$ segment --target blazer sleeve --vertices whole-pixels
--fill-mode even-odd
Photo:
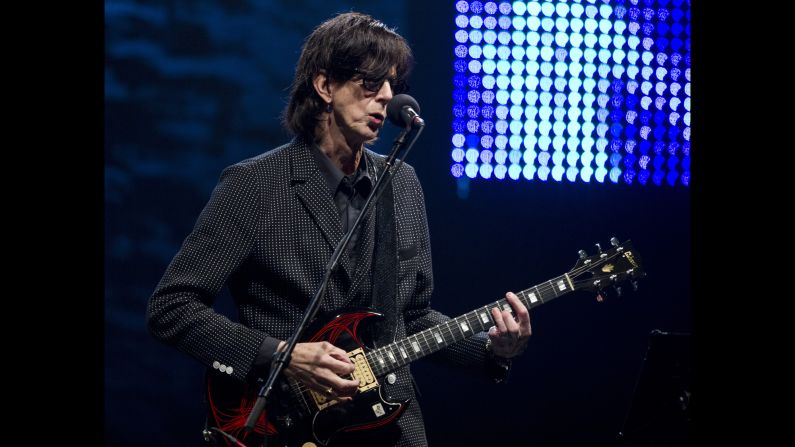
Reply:
[[[200,214],[194,227],[171,262],[148,302],[146,319],[149,332],[157,339],[188,354],[208,366],[242,381],[247,377],[260,348],[267,335],[237,323],[213,310],[212,304],[229,276],[246,260],[253,248],[262,209],[260,190],[249,167],[238,163],[225,169],[208,202]]]
[[[415,290],[404,313],[407,334],[413,334],[451,320],[451,318],[431,308],[430,303],[433,290],[433,278],[429,230],[423,192],[420,184],[412,169],[411,182],[415,205],[417,204],[416,214],[419,220],[418,226],[420,233],[418,247],[418,266],[416,286]],[[497,383],[507,380],[509,369],[503,362],[496,361],[486,350],[487,333],[481,332],[469,338],[453,344],[429,357],[431,359],[438,360],[461,369],[483,373]]]

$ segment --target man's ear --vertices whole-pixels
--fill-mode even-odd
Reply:
[[[320,70],[313,79],[313,84],[314,88],[323,101],[327,103],[332,103],[332,88],[330,79],[327,76],[325,70]]]

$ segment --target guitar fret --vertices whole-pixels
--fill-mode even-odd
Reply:
[[[509,303],[505,300],[501,300],[502,304],[502,309],[512,314],[513,314],[513,310]]]
[[[499,310],[499,302],[495,302],[494,305],[487,305],[483,308],[487,316],[490,326],[487,328],[484,329],[487,330],[491,328],[489,327],[495,324],[492,313],[492,309],[496,306]]]
[[[451,326],[451,322],[455,320],[451,320],[444,323],[448,330],[450,334],[450,338],[449,343],[452,343],[456,341],[456,339]]]
[[[528,303],[527,301],[527,297],[525,296],[524,292],[520,292],[516,294],[520,301],[521,302],[527,307]]]
[[[475,312],[471,312],[467,314],[466,318],[469,323],[471,328],[473,329],[473,333],[476,332],[482,331],[484,327],[479,318]]]
[[[418,357],[415,356],[414,352],[411,348],[411,338],[406,338],[403,343],[404,343],[404,347],[412,360],[416,360]]]
[[[416,354],[416,350],[413,347],[415,336],[416,335],[408,336],[405,340],[405,347],[407,351],[407,352],[412,360],[415,360],[419,358]]]
[[[567,273],[563,275],[572,291],[575,287],[573,283],[570,278],[568,273]]]
[[[552,292],[553,292],[556,298],[558,295],[554,285],[552,282],[554,280],[551,280],[547,282],[550,284]]]
[[[481,321],[485,328],[486,323],[487,324],[491,321],[488,310],[481,310],[479,314]]]
[[[429,350],[427,351],[432,351],[432,347],[428,340],[427,335],[428,330],[425,330],[420,332],[423,341],[425,345],[425,348],[423,348]]]
[[[475,333],[477,327],[475,323],[479,322],[478,321],[476,317],[473,321],[471,312],[464,315],[465,324],[469,327],[470,331],[470,334]]]
[[[399,341],[397,345],[399,346],[400,352],[405,352],[407,357],[411,355],[411,350],[408,349],[408,347],[407,343],[408,343],[407,339],[402,339],[404,340]]]
[[[461,329],[462,333],[463,336],[464,334],[465,336],[466,332],[470,331],[470,328],[467,321],[463,321],[465,322],[459,322],[459,325]]]
[[[424,351],[423,344],[423,332],[419,332],[414,335],[414,336],[416,344],[419,349],[416,353],[418,357],[422,357]]]
[[[417,334],[417,338],[418,344],[420,347],[420,352],[424,352],[427,347],[427,343],[425,341],[425,336],[424,331],[422,331]]]
[[[421,357],[416,353],[419,352],[415,349],[414,345],[418,343],[415,341],[416,337],[417,336],[414,336],[408,339],[408,348],[409,352],[415,357],[416,360]]]
[[[408,357],[409,353],[406,349],[406,340],[404,339],[405,340],[400,340],[395,342],[393,344],[400,354],[401,357]],[[403,362],[399,357],[398,359],[398,363],[399,363]],[[407,363],[409,362],[404,362]]]

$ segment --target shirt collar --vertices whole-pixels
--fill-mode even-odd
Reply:
[[[332,193],[336,193],[338,187],[345,175],[322,151],[316,144],[313,143],[311,152],[316,161],[319,168],[328,186]],[[369,188],[372,184],[372,179],[368,167],[366,155],[363,153],[360,159],[360,163],[356,172],[350,176],[353,185],[357,185],[362,180],[367,178],[368,189],[364,190],[369,193]]]

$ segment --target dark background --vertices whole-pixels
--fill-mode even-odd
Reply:
[[[364,11],[398,28],[411,44],[417,61],[409,92],[419,101],[428,126],[409,157],[424,187],[431,234],[436,285],[433,305],[453,317],[501,297],[508,290],[518,291],[571,270],[581,248],[593,254],[597,242],[606,247],[611,236],[632,240],[648,274],[636,292],[598,304],[589,294],[575,293],[532,312],[533,336],[526,354],[515,362],[509,385],[499,387],[426,360],[414,364],[430,445],[467,445],[499,439],[500,445],[610,445],[621,428],[629,408],[651,331],[691,332],[690,191],[687,187],[482,180],[457,182],[450,174],[454,2],[412,1],[385,3],[329,1],[258,2],[241,0],[221,2],[197,1],[106,1],[105,7],[105,445],[200,446],[203,423],[202,385],[203,369],[197,362],[151,338],[145,330],[145,304],[166,266],[188,234],[224,167],[284,143],[288,137],[278,123],[303,38],[320,22],[340,11]],[[387,152],[397,131],[387,127],[373,150]],[[219,311],[231,313],[229,300],[223,295],[218,302]]]

